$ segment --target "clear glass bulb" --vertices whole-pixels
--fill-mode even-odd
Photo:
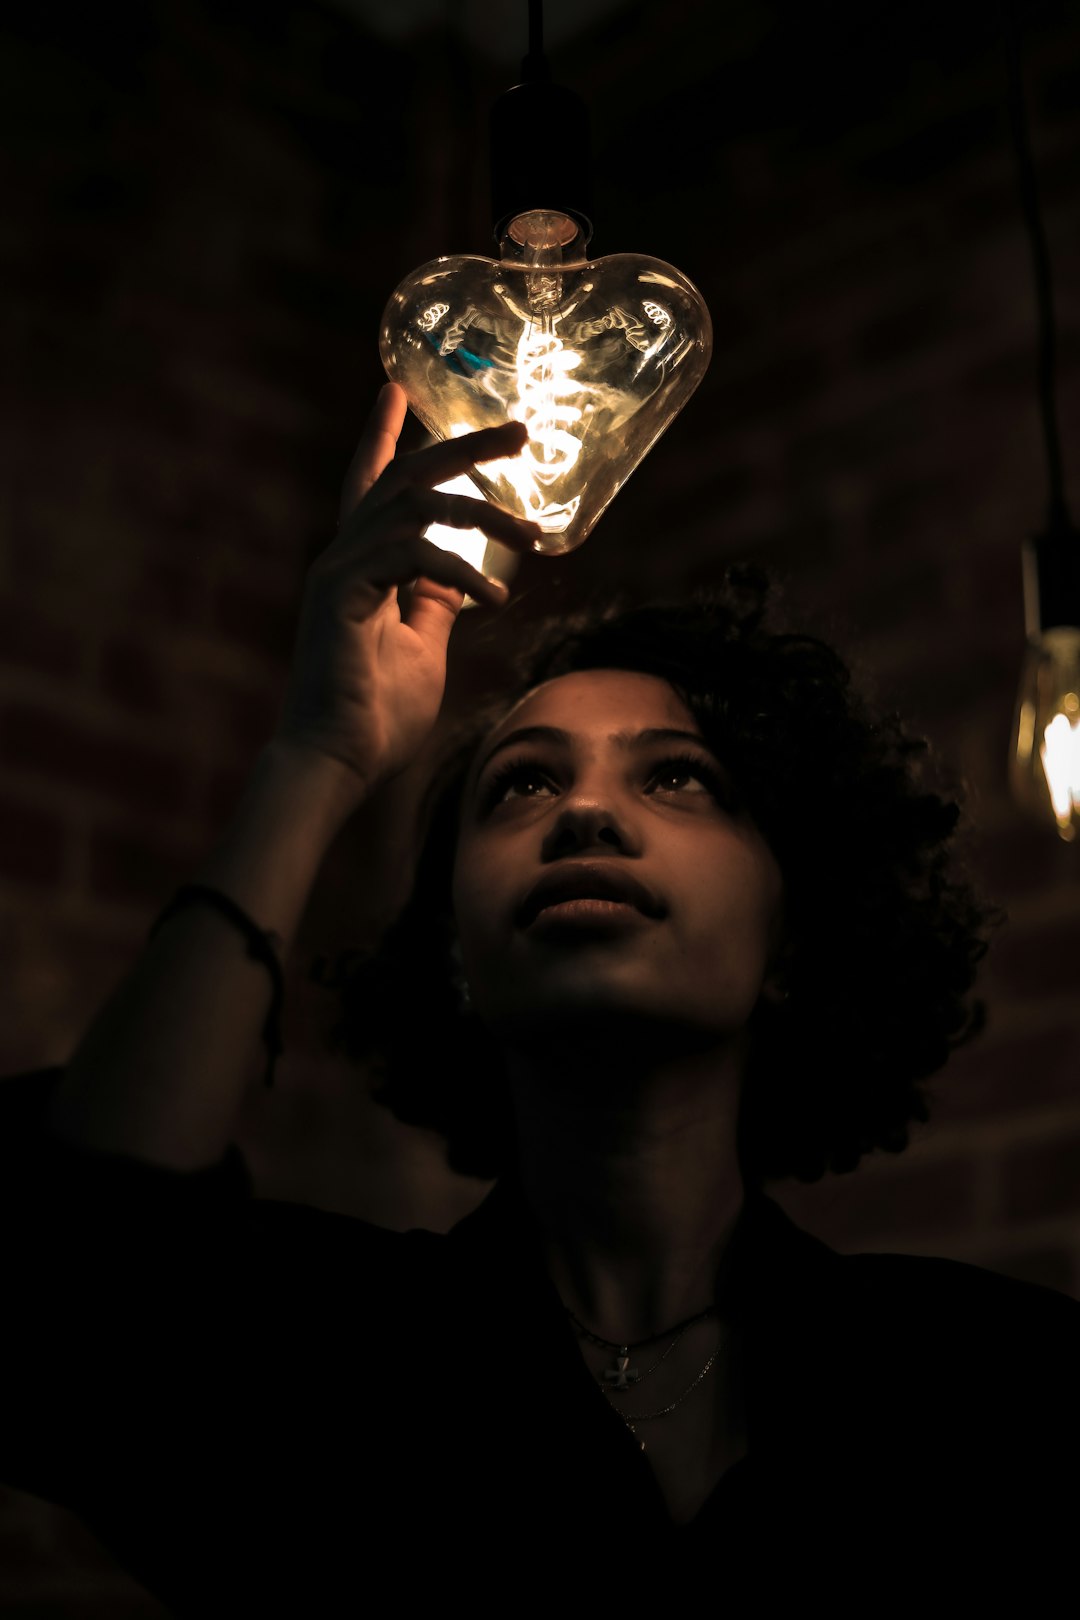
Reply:
[[[1063,841],[1073,842],[1080,827],[1080,628],[1067,626],[1051,628],[1028,642],[1015,714],[1010,772],[1011,787],[1018,802],[1041,819],[1052,822]]]
[[[708,309],[694,285],[672,265],[634,253],[587,260],[577,224],[565,214],[537,209],[513,218],[501,243],[500,261],[478,256],[444,256],[420,267],[397,286],[386,307],[380,329],[380,354],[388,376],[402,386],[414,413],[437,438],[448,439],[511,419],[525,423],[530,438],[520,456],[481,464],[467,475],[472,491],[541,526],[536,551],[557,556],[580,546],[622,485],[680,411],[703,377],[711,356],[712,332]],[[506,580],[516,558],[506,548],[488,543],[484,549],[484,570]],[[460,532],[436,525],[428,534],[451,549],[477,548],[476,530],[463,542]]]
[[[445,550],[451,551],[464,558],[470,565],[486,575],[508,584],[516,572],[519,560],[518,554],[487,535],[480,528],[462,529],[434,523],[425,528],[424,536]],[[482,493],[467,475],[460,475],[435,486],[440,491],[455,494],[463,494],[473,499],[483,499]],[[466,595],[464,602],[466,608],[476,606],[473,598]]]

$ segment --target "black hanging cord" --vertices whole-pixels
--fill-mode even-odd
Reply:
[[[502,249],[508,227],[516,215],[539,209],[561,212],[577,221],[583,248],[592,238],[591,139],[588,107],[577,93],[554,82],[543,48],[543,0],[528,0],[528,54],[523,58],[520,83],[509,88],[492,105],[489,124],[489,146],[492,186],[492,219],[495,239]]]
[[[1037,183],[1030,147],[1022,77],[1020,30],[1017,21],[1015,0],[1000,0],[1008,72],[1010,119],[1022,206],[1027,226],[1034,266],[1039,335],[1038,344],[1038,387],[1049,482],[1048,531],[1054,535],[1073,529],[1065,497],[1061,449],[1055,395],[1056,343],[1052,283],[1048,248],[1039,203]]]
[[[550,70],[544,53],[543,24],[543,0],[528,0],[528,53],[522,63],[522,75],[525,82],[533,82],[550,79]]]

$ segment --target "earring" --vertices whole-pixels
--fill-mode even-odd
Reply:
[[[462,1012],[468,1012],[471,1008],[471,998],[468,984],[465,974],[463,957],[459,938],[455,932],[450,943],[451,983],[457,995]]]
[[[790,987],[785,978],[778,975],[768,980],[768,988],[764,993],[764,998],[774,1004],[786,1003],[791,995]]]

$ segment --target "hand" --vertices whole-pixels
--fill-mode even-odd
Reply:
[[[395,459],[395,449],[408,406],[404,390],[390,382],[379,393],[343,483],[338,535],[308,568],[293,664],[276,734],[278,740],[336,761],[345,771],[349,791],[355,783],[357,801],[410,764],[435,723],[445,687],[447,643],[467,592],[480,604],[503,605],[508,589],[422,536],[431,522],[479,530],[515,550],[528,551],[541,530],[484,500],[438,492],[432,486],[468,471],[477,463],[520,453],[528,439],[524,424],[513,422],[462,436]]]

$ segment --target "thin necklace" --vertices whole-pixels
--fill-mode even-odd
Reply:
[[[643,1371],[629,1367],[630,1357],[626,1346],[618,1347],[614,1366],[604,1370],[599,1382],[608,1385],[616,1392],[623,1392],[632,1385],[642,1382],[649,1376],[670,1356],[681,1340],[687,1330],[684,1326],[671,1343],[652,1364]],[[595,1336],[583,1335],[591,1337],[595,1340]]]
[[[603,1372],[602,1383],[619,1392],[647,1377],[674,1349],[687,1329],[715,1314],[716,1306],[712,1305],[672,1328],[639,1341],[619,1344],[605,1339],[585,1327],[568,1306],[563,1306],[581,1335],[603,1348],[614,1352],[614,1365]],[[643,1373],[630,1365],[630,1352],[658,1342],[672,1333],[678,1335],[668,1349]]]
[[[642,1422],[654,1420],[668,1415],[676,1410],[703,1381],[716,1361],[723,1343],[723,1336],[702,1370],[688,1387],[668,1406],[653,1412],[631,1414],[614,1407],[638,1442],[642,1453],[647,1452],[645,1443],[637,1434],[636,1425]],[[609,1391],[605,1390],[610,1404],[614,1405]]]

